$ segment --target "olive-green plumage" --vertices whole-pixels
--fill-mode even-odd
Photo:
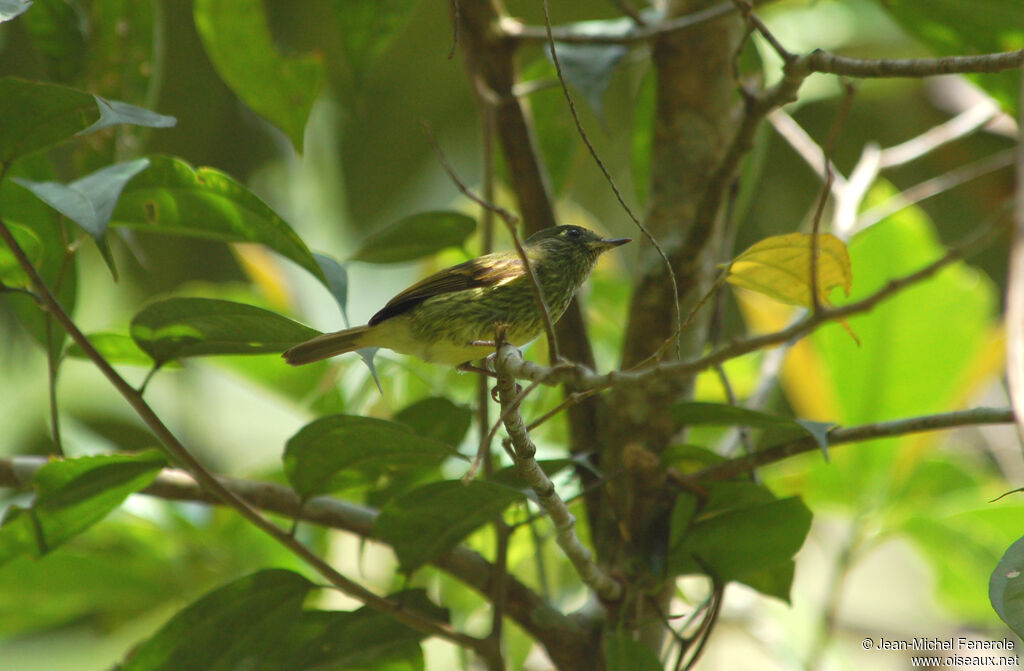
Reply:
[[[456,365],[484,357],[493,352],[493,346],[479,343],[493,340],[497,323],[505,324],[507,339],[515,345],[523,345],[543,333],[543,317],[537,305],[531,281],[517,252],[512,251],[488,254],[441,271],[413,285],[393,298],[363,326],[322,335],[286,351],[283,356],[291,365],[302,365],[362,348],[381,347],[416,356],[430,362]],[[559,226],[544,229],[527,239],[523,246],[541,286],[553,323],[563,315],[576,291],[587,279],[599,256],[605,251],[626,243],[630,239],[603,239],[591,231],[577,226]]]

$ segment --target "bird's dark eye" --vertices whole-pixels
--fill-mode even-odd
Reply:
[[[566,236],[571,239],[576,239],[580,238],[581,234],[580,230],[575,228],[571,228],[566,231]]]

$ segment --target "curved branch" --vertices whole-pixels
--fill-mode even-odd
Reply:
[[[995,73],[1024,67],[1024,50],[976,55],[932,58],[898,59],[860,59],[841,56],[819,49],[803,57],[811,71],[861,78],[870,78],[923,77],[948,74],[985,73]]]
[[[251,505],[264,511],[351,533],[378,542],[371,533],[379,512],[372,508],[326,496],[317,496],[303,503],[291,488],[278,484],[219,476],[221,484]],[[555,629],[572,630],[576,627],[566,616],[546,603],[536,592],[513,576],[507,574],[504,612],[528,632],[535,635],[541,630],[548,635]],[[432,560],[434,565],[485,596],[491,594],[496,576],[495,566],[478,553],[464,546],[456,547]],[[151,484],[139,493],[170,501],[189,501],[220,505],[224,503],[199,485],[191,475],[178,469],[164,469]],[[0,460],[0,487],[19,488],[29,486],[36,472],[49,461],[46,457],[19,456]]]
[[[486,641],[451,629],[446,625],[409,610],[400,603],[380,596],[344,576],[323,559],[290,535],[225,486],[196,459],[159,417],[138,391],[127,382],[92,344],[61,306],[4,222],[0,218],[0,237],[27,276],[44,309],[61,325],[72,339],[128,403],[159,440],[165,454],[176,463],[182,464],[203,488],[213,496],[234,509],[245,519],[285,547],[341,591],[373,608],[391,616],[419,631],[432,636],[438,636],[488,657],[490,652]],[[4,174],[0,170],[0,182]]]

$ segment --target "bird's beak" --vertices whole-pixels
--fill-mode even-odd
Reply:
[[[625,244],[631,242],[631,238],[616,238],[614,239],[603,239],[592,242],[590,246],[602,252]]]

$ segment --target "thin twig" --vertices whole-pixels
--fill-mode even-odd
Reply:
[[[450,61],[455,55],[459,40],[459,26],[461,22],[461,12],[459,0],[451,0],[452,22],[452,42],[447,57]]]
[[[482,640],[451,629],[446,625],[409,610],[400,603],[381,597],[341,574],[322,558],[299,542],[226,487],[196,459],[163,422],[143,398],[110,364],[96,349],[61,306],[4,222],[0,218],[0,237],[14,256],[41,300],[43,307],[67,332],[72,339],[135,411],[160,442],[169,458],[185,467],[207,491],[237,511],[242,517],[275,540],[320,574],[339,590],[377,610],[390,615],[421,632],[438,636],[464,647],[481,651],[485,648]],[[0,169],[0,182],[4,173]]]
[[[818,49],[806,56],[807,66],[813,72],[836,74],[859,78],[923,77],[948,74],[985,73],[995,73],[1013,69],[1020,69],[1024,63],[1024,49],[1015,51],[966,56],[956,56],[937,58],[899,59],[862,59],[840,56]]]
[[[497,346],[495,368],[498,375],[498,396],[503,409],[512,406],[513,410],[505,420],[505,427],[514,448],[516,464],[520,475],[534,491],[541,506],[550,517],[556,531],[556,542],[569,559],[582,581],[604,601],[612,603],[622,597],[622,586],[595,563],[589,550],[583,546],[574,530],[575,520],[564,501],[559,497],[553,484],[535,460],[536,448],[531,439],[521,416],[512,404],[516,394],[516,383],[509,371],[510,362],[522,361],[522,356],[518,349],[504,341],[504,334],[499,332],[496,336]]]
[[[459,177],[447,160],[428,123],[423,122],[423,126],[443,168],[461,193],[482,207],[495,213],[503,220],[511,236],[518,255],[524,266],[526,274],[530,278],[538,308],[541,314],[548,342],[550,363],[555,364],[561,360],[558,343],[549,309],[546,302],[543,288],[536,274],[531,260],[526,253],[517,229],[518,217],[505,208],[477,196]]]
[[[855,426],[834,428],[828,432],[828,444],[830,448],[839,445],[881,438],[974,425],[1012,423],[1015,417],[1011,408],[990,408],[980,407],[972,409]],[[809,437],[760,450],[751,455],[734,458],[676,478],[677,485],[685,488],[703,483],[727,480],[748,473],[762,466],[780,461],[795,455],[821,449],[816,439]]]
[[[557,76],[578,132],[581,138],[603,175],[620,205],[633,222],[655,249],[664,262],[672,289],[674,315],[673,319],[674,331],[665,342],[675,342],[677,358],[681,358],[681,345],[678,337],[681,332],[681,321],[680,300],[675,272],[671,262],[656,239],[633,212],[626,202],[609,171],[600,157],[584,129],[573,98],[566,83],[552,34],[548,0],[543,0],[543,7],[548,38],[548,45]]]

